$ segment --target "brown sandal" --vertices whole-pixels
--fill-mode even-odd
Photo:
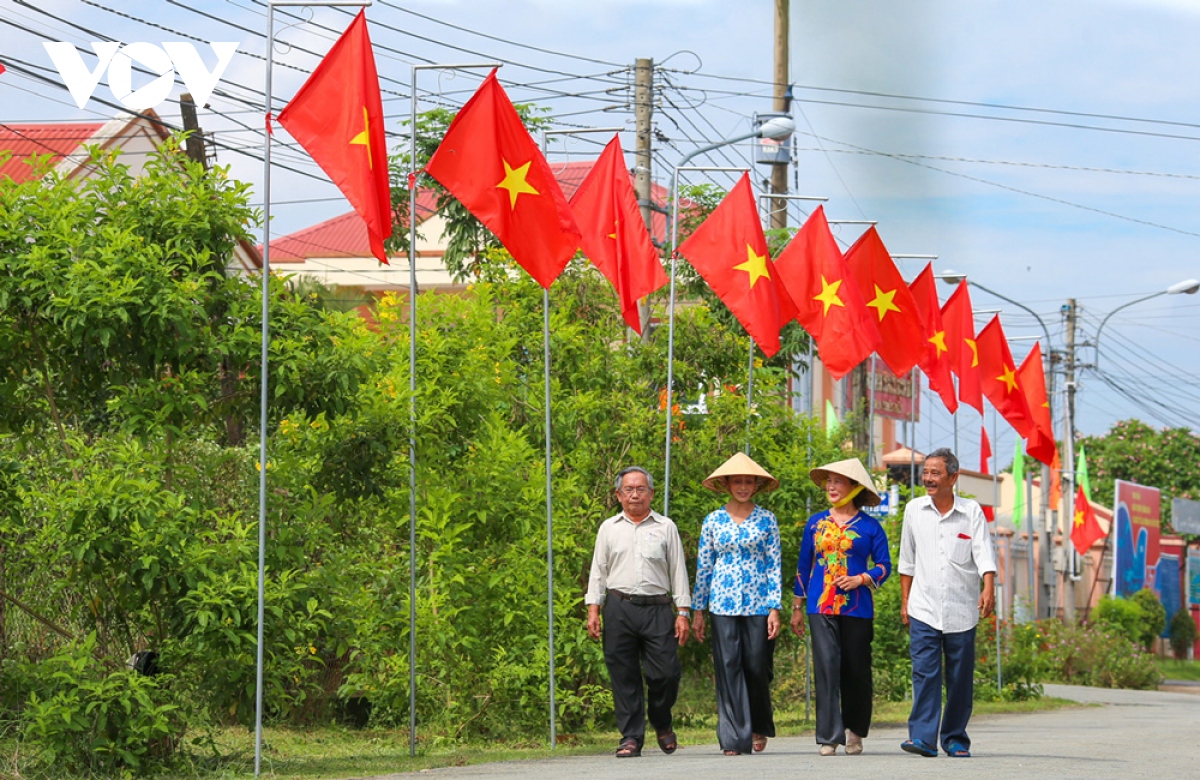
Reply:
[[[618,758],[640,757],[641,753],[641,749],[638,744],[636,739],[632,738],[627,738],[620,741],[616,754]]]
[[[668,731],[666,732],[657,733],[657,742],[661,750],[668,755],[674,753],[678,747],[676,735],[674,731]]]

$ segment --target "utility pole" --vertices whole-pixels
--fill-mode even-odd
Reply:
[[[1070,529],[1073,523],[1074,503],[1076,492],[1075,465],[1075,391],[1077,305],[1075,299],[1068,299],[1066,314],[1066,436],[1065,440],[1066,460],[1065,472],[1070,474],[1069,490],[1064,490],[1065,508],[1061,516],[1062,535],[1063,585],[1063,620],[1074,622],[1075,582],[1073,575],[1072,547],[1069,542]]]
[[[189,134],[186,140],[186,152],[189,158],[207,168],[207,163],[203,135],[198,123],[198,119],[195,104],[190,93],[182,93],[179,100],[183,127]]]
[[[773,110],[778,113],[786,113],[790,108],[787,94],[789,83],[789,34],[790,0],[775,0],[774,87],[774,97]],[[771,213],[770,227],[778,229],[787,228],[787,200],[770,198],[769,205]],[[775,194],[786,194],[788,190],[787,181],[788,163],[774,163],[772,167],[771,192]]]
[[[635,62],[634,112],[635,118],[635,156],[634,187],[646,227],[653,236],[652,181],[652,151],[653,79],[654,71],[653,60],[649,58],[638,58]],[[644,336],[649,336],[650,309],[648,299],[643,299],[640,308],[640,319]]]

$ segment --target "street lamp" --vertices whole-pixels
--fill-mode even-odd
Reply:
[[[1095,353],[1093,368],[1098,368],[1100,338],[1104,328],[1109,319],[1117,312],[1131,306],[1163,295],[1186,294],[1195,294],[1200,288],[1200,280],[1192,279],[1187,279],[1176,283],[1165,289],[1134,300],[1117,307],[1106,315],[1098,328],[1094,347]]]
[[[795,121],[786,116],[776,116],[764,122],[752,131],[737,135],[697,149],[688,154],[674,167],[670,195],[672,212],[671,235],[670,286],[668,312],[668,342],[666,404],[665,462],[663,486],[663,515],[669,515],[671,454],[671,437],[673,386],[674,314],[676,291],[676,252],[678,245],[678,188],[679,172],[695,157],[718,148],[753,138],[783,139],[795,132]]]

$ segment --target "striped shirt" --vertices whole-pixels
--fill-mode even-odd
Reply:
[[[994,548],[981,507],[973,500],[955,497],[953,507],[944,516],[937,510],[929,496],[911,500],[905,509],[897,570],[900,574],[913,577],[908,600],[908,615],[944,633],[956,633],[969,630],[978,624],[981,574],[997,571]]]

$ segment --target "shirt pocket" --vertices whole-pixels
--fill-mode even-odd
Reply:
[[[964,529],[960,529],[954,533],[956,534],[950,545],[950,559],[952,563],[961,566],[966,566],[970,564],[973,558],[973,541],[968,532]]]
[[[657,532],[653,532],[644,536],[641,541],[641,548],[642,556],[647,559],[658,560],[665,559],[667,554],[666,547],[666,540],[665,535]]]

